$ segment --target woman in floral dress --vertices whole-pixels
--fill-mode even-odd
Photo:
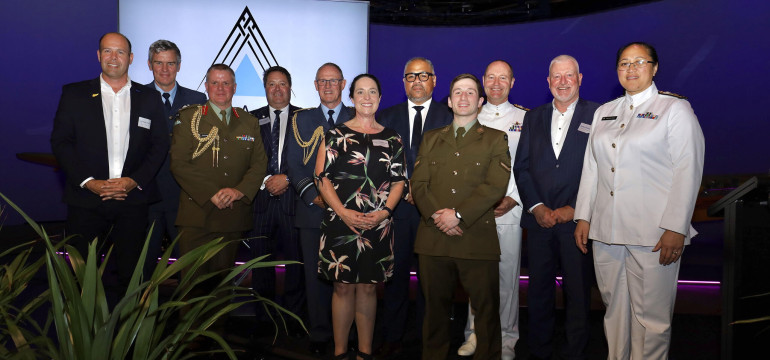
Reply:
[[[393,252],[392,211],[401,197],[405,184],[404,154],[401,137],[393,130],[385,128],[374,120],[381,96],[379,82],[373,75],[361,74],[354,79],[350,88],[350,97],[355,107],[355,117],[343,124],[327,132],[324,143],[319,150],[316,165],[316,184],[327,206],[321,229],[322,234],[319,255],[319,277],[335,282],[332,300],[332,318],[335,348],[335,358],[346,359],[348,334],[352,323],[356,322],[358,333],[358,359],[370,359],[376,310],[376,283],[387,281],[393,271]]]

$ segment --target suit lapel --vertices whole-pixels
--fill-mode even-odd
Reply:
[[[585,108],[581,102],[584,100],[578,99],[570,124],[568,131],[566,135],[562,149],[562,154],[568,146],[570,146],[577,141],[576,137],[578,136],[578,130],[582,121]]]
[[[96,153],[103,154],[104,165],[107,166],[106,170],[108,171],[108,160],[107,156],[108,152],[107,147],[108,140],[106,134],[106,128],[103,109],[100,78],[97,78],[92,81],[89,94],[87,95],[89,98],[89,108],[86,110],[92,115],[83,118],[86,119],[92,119],[96,122],[94,124],[90,124],[96,133],[96,136],[100,136],[105,141],[98,142],[100,148],[94,149]]]

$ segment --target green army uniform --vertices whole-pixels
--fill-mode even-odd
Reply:
[[[423,330],[423,359],[446,359],[451,341],[449,317],[456,284],[458,279],[469,294],[476,311],[475,328],[478,340],[476,358],[501,358],[501,335],[499,315],[499,277],[498,266],[500,251],[494,214],[494,206],[505,194],[509,180],[511,160],[505,133],[482,125],[476,121],[459,142],[455,137],[452,124],[425,133],[416,162],[411,182],[413,198],[422,216],[418,229],[414,252],[419,254],[420,278],[426,301],[426,312]],[[443,208],[454,209],[462,216],[459,225],[463,232],[462,236],[448,236],[436,227],[431,215]]]
[[[170,168],[181,189],[179,209],[176,223],[180,231],[179,247],[182,255],[200,245],[222,236],[226,240],[242,238],[243,232],[252,228],[253,223],[251,203],[255,197],[265,175],[267,163],[257,118],[242,109],[233,107],[229,115],[229,125],[224,119],[220,120],[210,102],[203,106],[192,106],[180,110],[178,119],[174,124],[170,158]],[[203,271],[214,271],[233,266],[237,245],[227,247],[204,266]],[[218,209],[210,200],[221,188],[234,188],[244,194],[244,198],[233,202],[232,208]]]

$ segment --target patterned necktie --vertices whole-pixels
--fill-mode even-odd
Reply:
[[[333,120],[333,115],[335,111],[330,109],[328,112],[328,122],[330,126],[330,129],[334,129],[335,127],[334,118]]]
[[[164,102],[166,113],[170,115],[171,110],[172,108],[170,100],[170,93],[163,92],[162,97],[165,99]]]
[[[271,174],[275,175],[279,173],[279,148],[280,126],[280,116],[281,110],[274,110],[275,116],[271,132],[271,147],[270,168]]]
[[[416,114],[414,118],[412,130],[411,145],[412,150],[418,150],[421,142],[422,126],[423,119],[422,117],[421,110],[425,107],[421,106],[415,106],[413,107],[416,111]]]

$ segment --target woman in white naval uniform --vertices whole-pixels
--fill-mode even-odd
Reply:
[[[575,233],[576,245],[585,253],[591,238],[598,285],[606,308],[604,326],[609,348],[609,359],[667,359],[680,260],[684,248],[697,233],[690,224],[702,175],[704,156],[704,138],[696,117],[688,101],[677,95],[658,91],[653,81],[659,65],[656,51],[651,45],[636,42],[619,49],[616,62],[619,81],[626,91],[624,96],[603,105],[596,111],[586,150],[574,218],[578,221]]]

